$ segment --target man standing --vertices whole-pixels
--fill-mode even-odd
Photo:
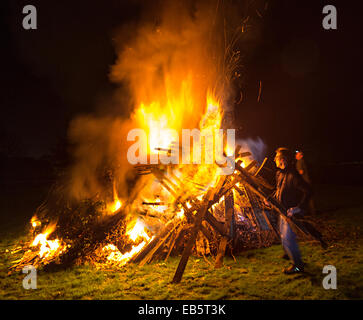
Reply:
[[[312,183],[310,177],[308,173],[307,167],[304,159],[304,155],[302,151],[296,151],[296,156],[295,154],[296,162],[296,168],[299,173],[306,182],[312,187]],[[314,214],[313,215],[316,213],[314,201],[312,197],[311,197],[308,203],[309,210],[310,214]]]
[[[273,197],[283,205],[287,210],[287,216],[291,218],[294,217],[301,216],[304,214],[304,210],[311,194],[311,192],[309,184],[305,182],[297,171],[293,163],[294,158],[292,152],[286,148],[280,148],[276,150],[276,155],[274,160],[277,168],[276,179],[276,189],[273,195]],[[296,237],[285,216],[280,216],[280,232],[283,249],[293,264],[289,267],[284,269],[284,274],[291,274],[303,272],[304,267]]]
[[[296,162],[296,168],[299,173],[307,183],[311,184],[311,181],[308,173],[306,164],[304,159],[304,155],[302,151],[296,151],[296,156],[295,154]]]

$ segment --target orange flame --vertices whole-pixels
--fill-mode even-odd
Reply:
[[[60,239],[50,240],[47,239],[50,234],[54,232],[56,225],[57,224],[53,223],[49,225],[48,225],[43,233],[38,234],[33,241],[31,245],[31,246],[35,247],[39,245],[40,245],[39,252],[39,254],[38,252],[40,258],[48,258],[60,253],[65,249],[65,246],[61,244]]]
[[[129,229],[126,233],[133,242],[143,239],[141,243],[133,245],[131,250],[127,253],[123,254],[119,251],[117,247],[111,244],[105,246],[102,250],[108,252],[110,252],[107,258],[107,260],[111,262],[115,262],[117,265],[122,266],[126,264],[132,257],[142,250],[142,249],[147,243],[153,239],[146,233],[145,229],[145,225],[139,220],[137,220],[133,227]]]

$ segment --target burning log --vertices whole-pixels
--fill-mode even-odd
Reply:
[[[254,167],[256,166],[257,162],[258,161],[254,160],[248,164],[245,168],[244,170],[249,171]]]
[[[225,252],[229,239],[233,238],[233,233],[234,235],[233,228],[234,206],[234,202],[233,193],[234,192],[230,191],[229,192],[225,199],[225,224],[226,234],[221,240],[218,252],[215,263],[215,268],[220,268],[222,265]],[[229,228],[230,230],[227,229]]]
[[[254,175],[255,177],[259,174],[261,170],[264,166],[267,161],[267,157],[266,159],[265,157],[262,163],[255,173]]]
[[[272,188],[259,174],[266,160],[261,165],[253,174],[248,171],[257,166],[254,160],[245,168],[241,167],[241,162],[237,161],[234,173],[228,176],[220,176],[216,187],[209,187],[205,193],[206,186],[198,183],[188,176],[182,179],[173,173],[173,166],[161,166],[157,165],[137,166],[139,175],[153,174],[162,188],[174,198],[171,206],[167,198],[159,198],[159,190],[157,200],[150,199],[138,202],[142,205],[151,207],[146,214],[138,206],[137,216],[143,216],[144,221],[150,217],[161,224],[169,221],[155,232],[153,237],[147,237],[143,243],[137,241],[132,243],[127,233],[125,222],[135,210],[134,202],[141,197],[137,194],[145,188],[145,184],[140,184],[139,189],[131,195],[123,205],[110,215],[92,219],[85,229],[76,229],[72,234],[72,245],[55,259],[43,260],[36,251],[30,251],[24,255],[23,259],[13,266],[13,270],[19,270],[26,262],[35,265],[46,265],[47,269],[59,265],[64,267],[92,255],[100,245],[109,243],[110,236],[115,245],[110,244],[104,247],[120,257],[121,266],[128,262],[143,265],[159,258],[167,259],[174,252],[183,252],[172,281],[174,283],[180,282],[194,245],[198,254],[212,253],[216,255],[215,268],[222,267],[228,244],[235,246],[238,242],[238,237],[241,233],[241,224],[237,225],[235,221],[237,214],[235,208],[242,207],[245,218],[251,226],[243,230],[244,234],[250,233],[251,237],[243,241],[252,241],[252,235],[259,238],[259,246],[263,245],[261,234],[271,234],[275,240],[279,240],[279,236],[273,221],[265,211],[261,200],[267,198],[267,190]],[[298,229],[303,236],[320,240],[318,235],[310,225],[289,219],[293,227]],[[90,207],[83,208],[79,205],[74,212],[87,212],[88,216],[96,215],[92,206],[94,202],[90,201]],[[61,216],[60,227],[67,231],[67,225],[72,225],[72,220],[67,217]],[[273,207],[280,215],[285,212],[281,205],[269,199]],[[164,217],[163,211],[159,210],[160,205],[173,212],[171,218]],[[189,188],[188,181],[199,188],[194,188],[199,194],[184,192]],[[196,245],[197,238],[207,245],[208,252],[203,251],[201,246]],[[250,156],[248,152],[240,152],[238,145],[235,152],[239,157]],[[223,209],[222,218],[217,216]],[[119,232],[119,236],[112,235],[115,231]],[[233,189],[237,192],[235,196]]]
[[[199,231],[202,224],[203,219],[206,212],[210,206],[210,201],[213,197],[215,192],[213,189],[209,189],[205,197],[204,206],[200,209],[196,215],[194,226],[191,232],[190,238],[189,238],[185,248],[174,276],[172,283],[178,283],[180,282],[186,266],[192,249],[194,245]]]
[[[170,236],[174,229],[179,225],[180,221],[174,220],[168,222],[165,226],[162,231],[160,231],[158,235],[153,238],[144,248],[142,251],[141,251],[136,255],[130,259],[130,262],[140,263],[149,253],[151,251],[156,247],[159,248],[162,243],[162,240],[167,238],[164,237]]]
[[[168,246],[169,248],[167,254],[165,258],[165,262],[167,260],[171,253],[178,238],[183,229],[183,226],[181,225],[179,225],[176,232],[174,232],[170,238],[170,240]]]

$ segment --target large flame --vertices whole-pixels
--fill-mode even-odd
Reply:
[[[48,236],[53,233],[56,227],[56,223],[50,223],[43,232],[37,235],[34,239],[31,245],[31,246],[35,247],[39,246],[39,251],[38,253],[40,258],[50,258],[56,255],[59,255],[66,247],[59,239],[49,240],[48,241]]]
[[[142,250],[142,249],[147,243],[153,239],[149,236],[145,230],[146,228],[144,224],[140,220],[136,220],[136,221],[129,224],[127,229],[126,234],[130,239],[132,241],[135,243],[129,251],[123,254],[119,251],[117,247],[112,244],[107,244],[109,245],[104,246],[102,250],[108,253],[107,260],[115,263],[120,266],[124,265],[135,255]],[[141,241],[140,244],[136,242]]]
[[[133,242],[135,242],[138,238],[142,238],[146,240],[149,240],[150,238],[146,232],[145,229],[145,225],[139,220],[137,220],[133,227],[129,229],[126,233]]]

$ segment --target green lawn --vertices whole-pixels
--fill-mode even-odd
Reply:
[[[191,257],[180,284],[170,284],[180,257],[169,258],[167,262],[160,261],[141,267],[131,264],[126,266],[121,270],[112,270],[102,271],[90,266],[80,266],[61,271],[47,272],[40,270],[38,274],[38,288],[34,290],[25,290],[22,286],[22,280],[25,275],[20,273],[7,276],[8,268],[19,255],[6,252],[15,246],[25,235],[24,230],[14,225],[2,225],[0,245],[0,299],[196,299],[200,300],[205,299],[363,299],[362,263],[363,259],[362,244],[362,220],[363,202],[361,198],[363,188],[355,187],[319,186],[316,195],[318,208],[322,211],[317,220],[325,226],[324,230],[328,237],[329,249],[323,250],[319,245],[311,243],[300,243],[304,260],[307,264],[306,272],[300,275],[286,276],[281,271],[288,263],[280,258],[282,250],[278,244],[269,248],[247,251],[235,257],[236,261],[231,258],[225,258],[223,267],[217,270],[213,268],[213,259],[209,257],[209,263],[200,257]],[[337,290],[325,290],[322,285],[323,275],[322,270],[325,265],[334,265],[337,270]]]

